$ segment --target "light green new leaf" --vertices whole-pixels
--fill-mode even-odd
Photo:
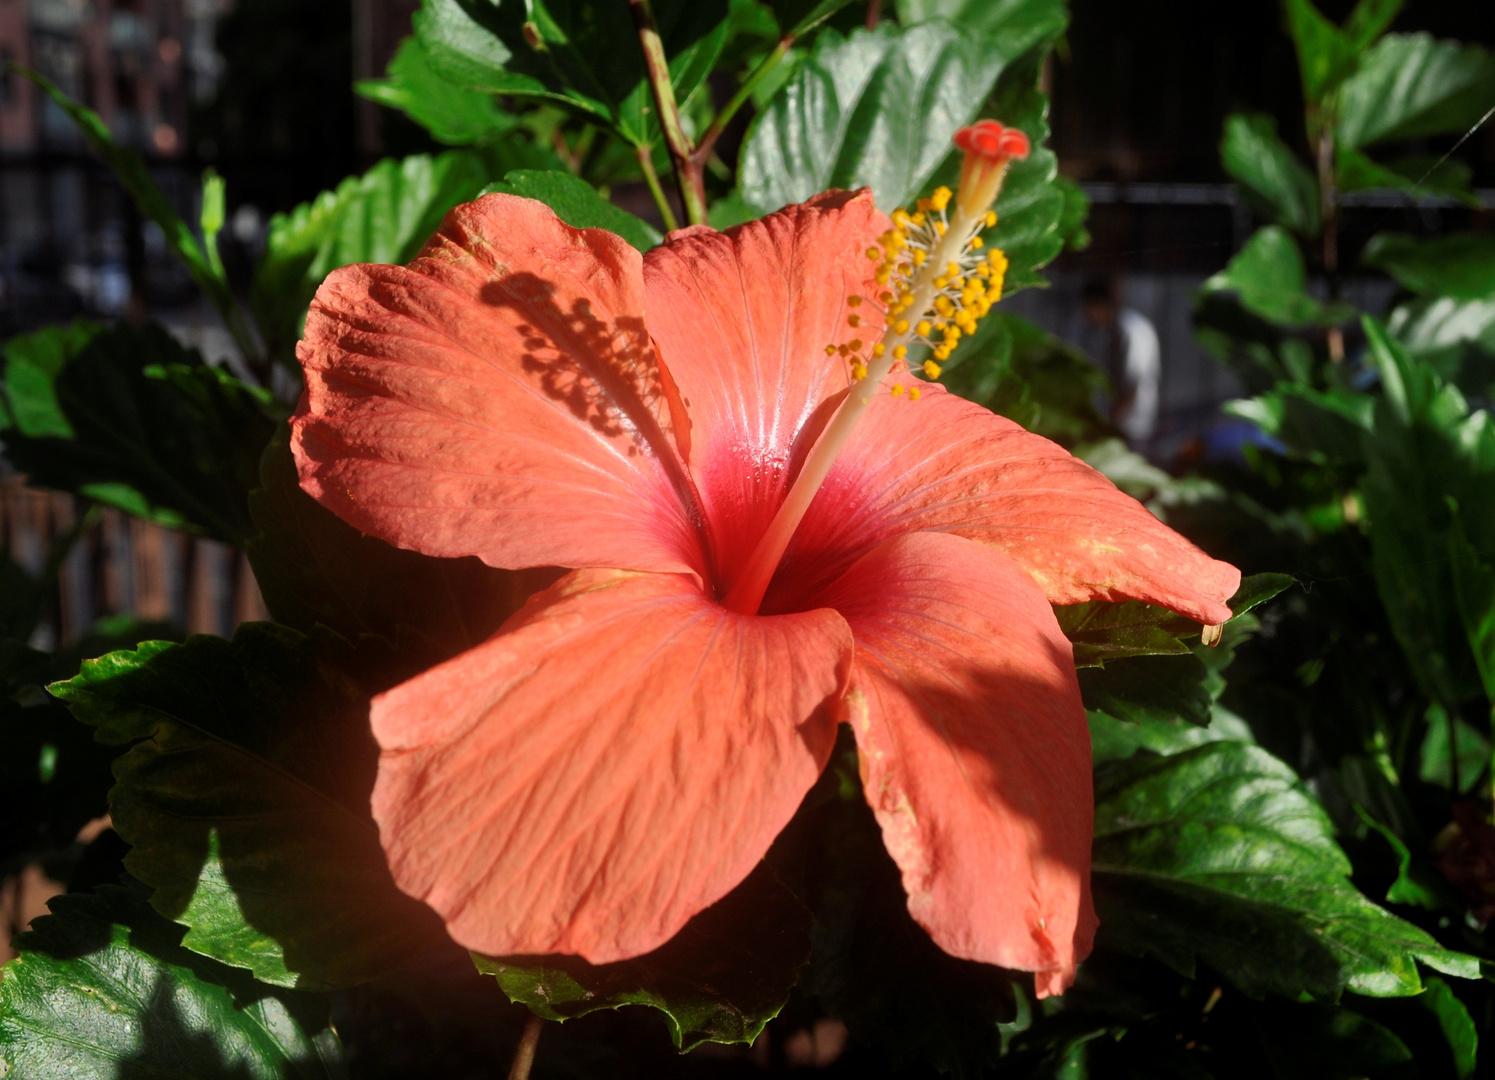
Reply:
[[[384,159],[362,176],[345,179],[336,189],[271,218],[264,255],[256,268],[249,299],[271,358],[294,367],[294,346],[300,335],[305,312],[319,284],[331,270],[356,262],[405,263],[415,256],[449,209],[476,196],[490,178],[480,155],[462,149],[437,156],[415,155],[402,160]]]
[[[314,642],[286,626],[244,623],[230,641],[198,634],[181,644],[150,642],[85,663],[76,677],[49,687],[105,743],[130,747],[114,764],[116,782],[109,799],[113,826],[132,847],[125,867],[153,890],[152,907],[188,927],[183,945],[275,985],[317,990],[355,985],[391,970],[416,949],[445,938],[439,919],[427,907],[399,892],[391,878],[369,808],[378,751],[367,730],[367,693],[347,672],[371,669],[378,690],[416,673],[376,644],[361,657],[335,639]]]
[[[941,164],[951,155],[954,131],[975,118],[1004,68],[1020,54],[1000,51],[984,38],[940,20],[905,29],[886,22],[873,31],[856,30],[846,37],[829,29],[817,36],[814,50],[751,128],[741,153],[740,186],[744,199],[764,212],[802,201],[829,188],[871,187],[878,205],[886,211],[905,205],[928,186]]]
[[[662,242],[662,235],[653,226],[601,197],[593,186],[573,174],[556,171],[516,170],[507,174],[502,181],[489,185],[483,193],[499,192],[535,199],[545,203],[566,223],[576,228],[602,228],[617,234],[643,252]]]
[[[340,1043],[329,1027],[327,999],[293,992],[268,993],[245,974],[202,959],[180,946],[181,930],[157,916],[142,899],[123,888],[106,885],[93,894],[67,894],[49,901],[52,914],[36,920],[33,930],[16,939],[21,954],[5,967],[0,982],[0,1075],[10,1080],[114,1080],[119,1077],[201,1080],[208,1077],[242,1077],[251,1080],[317,1080],[345,1075]]]
[[[479,971],[494,976],[506,996],[546,1019],[561,1021],[627,1005],[646,1005],[661,1013],[677,1049],[687,1051],[705,1042],[751,1043],[787,1001],[800,969],[810,959],[810,913],[762,862],[744,882],[716,904],[697,915],[668,943],[640,958],[596,966],[572,956],[509,957],[495,958],[472,955]]]
[[[388,66],[385,78],[362,80],[355,84],[355,91],[364,97],[403,112],[430,132],[437,141],[449,145],[468,145],[511,131],[518,122],[516,118],[500,109],[491,93],[470,90],[446,80],[432,68],[425,48],[413,37],[404,40]]]
[[[1463,131],[1479,119],[1495,100],[1495,57],[1481,47],[1437,40],[1424,33],[1387,35],[1366,54],[1353,76],[1346,80],[1339,93],[1338,140],[1355,148],[1382,141]]]
[[[1361,258],[1368,265],[1383,269],[1407,289],[1425,296],[1445,296],[1457,300],[1495,300],[1495,235],[1461,232],[1426,240],[1418,240],[1404,234],[1382,233],[1372,236]]]
[[[155,323],[136,328],[124,323],[108,329],[80,319],[69,327],[51,327],[7,342],[1,400],[9,429],[5,435],[5,456],[36,485],[76,493],[164,525],[242,545],[250,532],[246,497],[256,475],[258,458],[279,417],[269,395],[208,364]]]
[[[593,4],[567,0],[427,0],[412,20],[416,37],[427,52],[432,69],[446,80],[468,89],[520,97],[540,97],[559,101],[610,126],[632,144],[650,146],[658,139],[659,129],[637,32],[626,3]],[[676,100],[683,103],[703,83],[724,47],[730,26],[727,0],[657,0],[652,6],[664,47]]]
[[[1353,309],[1343,304],[1320,301],[1306,293],[1306,272],[1302,255],[1293,237],[1279,226],[1271,225],[1257,231],[1221,272],[1208,279],[1203,286],[1205,292],[1235,292],[1247,310],[1273,323],[1288,326],[1336,325],[1353,317]]]
[[[1479,976],[1477,959],[1443,948],[1426,933],[1370,902],[1349,883],[1350,863],[1333,839],[1330,821],[1290,768],[1259,748],[1234,741],[1217,741],[1167,757],[1139,757],[1101,765],[1096,776],[1096,826],[1092,873],[1102,944],[1131,954],[1152,956],[1190,977],[1201,958],[1248,995],[1278,994],[1335,1001],[1345,989],[1373,996],[1407,996],[1423,989],[1416,962],[1465,979]]]
[[[1223,166],[1237,182],[1244,198],[1255,213],[1271,222],[1285,226],[1303,236],[1315,236],[1320,228],[1320,196],[1316,178],[1277,134],[1275,120],[1268,115],[1236,113],[1227,118],[1220,150]]]

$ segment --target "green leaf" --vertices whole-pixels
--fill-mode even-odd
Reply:
[[[507,997],[546,1019],[560,1021],[627,1005],[648,1005],[662,1014],[677,1049],[687,1051],[704,1042],[751,1043],[786,1003],[800,969],[810,957],[810,914],[765,864],[760,864],[739,887],[698,915],[664,946],[636,959],[596,966],[570,956],[489,958],[473,954],[479,971],[494,976]]]
[[[187,927],[184,947],[252,972],[262,982],[305,989],[337,988],[365,981],[396,967],[412,949],[445,939],[440,921],[430,909],[400,892],[392,881],[369,809],[378,751],[367,729],[368,690],[386,688],[410,673],[383,648],[366,648],[361,656],[334,639],[315,643],[286,626],[242,624],[231,641],[198,634],[181,644],[150,642],[85,663],[77,677],[49,687],[104,743],[130,747],[116,762],[109,802],[114,829],[133,847],[124,861],[129,872],[153,889],[152,907]],[[368,689],[354,682],[347,671],[367,671]]]
[[[1478,1050],[1478,1030],[1467,1009],[1444,980],[1430,976],[1426,980],[1426,990],[1421,999],[1427,1009],[1434,1014],[1453,1054],[1457,1078],[1467,1080],[1475,1075]]]
[[[1383,141],[1449,133],[1462,133],[1479,120],[1495,98],[1495,57],[1479,46],[1436,40],[1426,33],[1387,35],[1372,47],[1340,91],[1337,135],[1340,143],[1357,148]]]
[[[308,306],[319,284],[334,268],[360,262],[403,264],[414,257],[451,208],[474,198],[490,178],[482,158],[472,151],[451,151],[438,156],[417,155],[400,160],[384,159],[362,176],[345,179],[337,188],[270,220],[265,254],[256,268],[249,299],[271,358],[295,368],[294,350]]]
[[[649,146],[658,140],[659,129],[638,35],[626,4],[593,4],[568,0],[427,0],[412,20],[417,40],[426,49],[432,69],[443,78],[468,89],[512,96],[554,99],[609,125],[631,144]],[[724,47],[730,25],[727,0],[658,0],[652,5],[668,61],[675,98],[682,104],[702,85]]]
[[[1453,717],[1451,733],[1449,713],[1435,702],[1428,706],[1425,718],[1427,727],[1420,749],[1418,775],[1423,782],[1448,789],[1453,789],[1454,769],[1457,765],[1458,794],[1468,794],[1480,778],[1490,760],[1490,739],[1459,716]],[[1450,759],[1450,733],[1452,737],[1456,762]]]
[[[446,80],[432,68],[426,50],[414,37],[403,39],[396,54],[390,61],[384,79],[364,79],[354,85],[359,95],[404,113],[431,133],[437,142],[458,146],[467,145],[505,134],[516,127],[519,119],[500,109],[491,93],[470,90]]]
[[[799,37],[815,27],[849,4],[853,0],[769,0],[769,4],[782,34],[786,36]]]
[[[1414,1058],[1410,1049],[1394,1031],[1348,1008],[1311,1003],[1285,1003],[1269,1002],[1258,1020],[1261,1046],[1277,1080],[1363,1080],[1367,1077],[1387,1077],[1405,1075],[1404,1070]]]
[[[742,151],[739,177],[743,199],[764,211],[803,201],[825,189],[871,187],[878,206],[887,211],[906,204],[927,187],[952,151],[951,139],[958,128],[974,119],[1003,70],[1032,45],[1014,41],[1004,49],[981,36],[939,20],[907,29],[885,22],[872,31],[859,29],[844,37],[832,29],[819,33],[812,52],[750,129]]]
[[[306,1080],[344,1075],[341,1045],[329,1025],[327,1000],[290,992],[268,993],[244,974],[201,959],[180,946],[181,929],[164,922],[135,894],[107,885],[94,894],[68,894],[48,902],[53,914],[36,920],[33,930],[16,939],[21,954],[5,967],[0,983],[0,1074],[20,1080],[67,1076],[73,1080],[111,1080],[120,1076],[161,1078],[252,1077],[256,1080]]]
[[[249,506],[258,534],[248,543],[248,555],[267,607],[279,622],[308,633],[324,625],[352,642],[371,634],[399,647],[404,662],[423,670],[485,641],[532,594],[551,585],[563,571],[545,568],[509,572],[488,567],[476,558],[440,559],[393,547],[348,525],[301,490],[284,425],[263,455],[259,487],[250,494]]]
[[[516,170],[506,175],[503,181],[489,185],[483,193],[500,192],[539,200],[549,206],[566,223],[577,228],[603,228],[618,235],[643,252],[662,242],[662,235],[648,223],[603,198],[591,184],[571,174],[555,171]]]
[[[1062,0],[898,0],[897,11],[900,22],[907,26],[935,19],[943,19],[963,29],[988,36],[1005,53],[1016,56],[1040,43],[1050,42],[1063,32],[1069,17]]]
[[[1066,251],[1082,251],[1091,244],[1091,235],[1085,225],[1091,205],[1090,200],[1078,183],[1063,176],[1057,176],[1054,181],[1054,185],[1064,198],[1064,205],[1059,224],[1059,231]]]
[[[1284,226],[1305,237],[1316,236],[1321,228],[1319,187],[1314,176],[1277,134],[1275,119],[1267,115],[1235,113],[1227,118],[1220,149],[1222,163],[1227,172],[1235,179],[1246,202],[1256,214],[1270,222]]]
[[[1257,231],[1230,261],[1225,269],[1207,280],[1202,287],[1205,292],[1234,292],[1248,311],[1275,324],[1287,326],[1336,325],[1352,317],[1353,309],[1343,304],[1320,301],[1306,293],[1306,273],[1302,255],[1293,237],[1279,226],[1269,225]]]
[[[1166,758],[1137,757],[1100,766],[1096,780],[1096,830],[1092,875],[1103,945],[1128,953],[1155,957],[1185,976],[1194,976],[1196,959],[1203,959],[1249,996],[1275,994],[1335,1001],[1345,989],[1378,997],[1415,995],[1423,988],[1416,962],[1462,978],[1478,977],[1478,960],[1440,947],[1428,934],[1371,903],[1349,883],[1350,862],[1334,842],[1328,818],[1291,769],[1258,747],[1219,740]]]
[[[1456,300],[1474,300],[1495,299],[1495,236],[1465,231],[1422,241],[1400,233],[1382,233],[1372,236],[1361,259],[1368,265],[1383,269],[1409,290],[1427,296],[1446,296]]]
[[[1085,667],[1078,671],[1082,699],[1087,709],[1102,711],[1122,721],[1135,722],[1178,719],[1199,726],[1209,724],[1212,695],[1207,684],[1209,671],[1198,655],[1185,646],[1180,655],[1135,655],[1108,663],[1105,667]]]
[[[1449,539],[1453,591],[1471,650],[1484,687],[1485,694],[1495,717],[1495,551],[1480,552],[1467,538],[1461,516],[1454,513]]]
[[[1239,617],[1297,584],[1297,580],[1292,575],[1279,573],[1261,573],[1243,577],[1237,591],[1227,602],[1233,617]]]
[[[52,81],[37,72],[21,69],[23,73],[56,103],[75,123],[93,150],[100,156],[145,215],[161,228],[168,246],[187,268],[193,279],[221,312],[226,312],[232,304],[232,294],[220,268],[216,271],[190,227],[178,215],[165,195],[150,176],[143,159],[135,150],[119,145],[98,114],[68,98]]]
[[[1360,0],[1343,25],[1343,32],[1351,46],[1357,53],[1362,52],[1387,30],[1403,6],[1403,0]]]
[[[276,408],[267,393],[240,382],[223,369],[206,364],[197,351],[186,349],[156,323],[137,328],[122,324],[107,330],[82,321],[65,328],[51,328],[7,342],[4,399],[12,427],[5,435],[5,456],[36,485],[78,493],[156,522],[242,545],[250,530],[246,500],[256,472],[259,454],[274,430]]]
[[[226,221],[226,182],[212,168],[205,170],[202,179],[200,222],[206,256],[216,278],[227,280],[218,247],[218,237]]]
[[[1417,198],[1445,196],[1459,200],[1475,210],[1483,204],[1470,185],[1472,170],[1464,163],[1455,159],[1419,157],[1406,158],[1386,164],[1376,162],[1357,149],[1340,144],[1335,149],[1338,190],[1345,192],[1375,189],[1399,190]]]
[[[1357,815],[1366,826],[1384,839],[1397,859],[1398,866],[1396,878],[1388,888],[1385,897],[1386,902],[1423,907],[1430,910],[1437,910],[1445,905],[1438,891],[1419,880],[1418,868],[1407,845],[1395,831],[1379,821],[1357,802],[1352,804]]]
[[[1075,664],[1080,667],[1100,667],[1110,660],[1142,655],[1188,654],[1190,648],[1180,640],[1181,636],[1199,633],[1199,623],[1165,609],[1137,601],[1114,603],[1095,601],[1086,603],[1056,606],[1054,610],[1061,629],[1074,645]]]
[[[1253,399],[1228,402],[1222,409],[1225,413],[1253,422],[1265,433],[1282,441],[1291,452],[1317,464],[1355,464],[1363,461],[1363,437],[1372,428],[1375,398],[1337,386],[1321,391],[1299,384],[1281,383],[1274,390]]]
[[[1469,344],[1478,344],[1495,354],[1495,297],[1489,300],[1460,302],[1447,297],[1429,297],[1413,300],[1395,308],[1388,319],[1388,330],[1405,349],[1416,357],[1445,352]]]
[[[1296,47],[1305,104],[1314,105],[1333,92],[1354,69],[1357,56],[1355,44],[1336,26],[1322,15],[1310,0],[1283,0],[1287,27]]]
[[[1087,711],[1094,760],[1098,763],[1129,758],[1139,751],[1162,755],[1170,755],[1217,741],[1255,742],[1249,726],[1239,717],[1218,705],[1213,708],[1210,722],[1203,727],[1175,719],[1147,717],[1125,722],[1101,711]]]

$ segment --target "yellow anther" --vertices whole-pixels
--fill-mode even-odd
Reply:
[[[921,208],[920,212],[914,214],[911,218],[912,224],[917,227],[922,227],[927,220],[925,214]]]
[[[926,376],[931,379],[937,379],[941,376],[942,369],[938,363],[931,359],[925,361],[922,367]]]
[[[890,278],[890,272],[885,268],[877,270],[875,277],[876,281],[880,284],[886,284]]]
[[[960,265],[956,262],[952,261],[947,264],[946,271],[947,276],[954,277],[958,276],[960,273]]]
[[[907,354],[907,347],[903,345],[898,345],[893,350],[893,356],[895,360],[902,360],[906,358]]]
[[[851,351],[847,345],[844,343],[837,347],[837,352],[844,357],[849,355]]]
[[[935,231],[939,236],[943,237],[947,230],[947,226],[945,222],[941,221],[936,221],[934,224]]]
[[[985,225],[989,228],[995,225],[997,221],[997,213],[993,210],[988,210],[985,216]]]
[[[933,305],[936,311],[942,316],[948,318],[953,314],[954,306],[948,297],[942,296],[936,297]]]
[[[862,297],[859,295],[850,295],[847,299],[848,306],[853,307],[857,307],[861,305],[862,301]]]
[[[910,324],[907,319],[898,319],[894,325],[894,331],[898,334],[903,334],[908,331]]]
[[[938,211],[942,211],[946,209],[952,197],[952,192],[948,187],[942,186],[935,190],[930,200],[931,207]]]
[[[879,261],[882,257],[882,250],[878,247],[870,247],[866,250],[866,254],[869,259],[873,261]]]
[[[904,386],[900,384],[895,384],[890,391],[891,396],[896,397],[901,397],[904,393]]]
[[[854,313],[849,315],[847,321],[849,326],[855,328],[860,325],[860,316]]]
[[[969,246],[972,250],[981,249],[984,245],[984,241],[978,236],[970,241]]]
[[[887,303],[893,299],[893,294],[889,292],[882,292],[879,296],[879,298],[882,302]]]
[[[886,353],[886,345],[882,342],[875,342],[872,348],[872,353],[874,357],[880,358]]]
[[[851,366],[851,372],[852,378],[856,381],[860,381],[866,377],[867,371],[865,364],[858,362],[854,362]]]
[[[832,356],[836,355],[838,351],[837,346],[828,344],[825,348],[825,351],[828,356]]]
[[[862,340],[858,338],[851,340],[848,344],[849,349],[853,352],[860,352],[863,346]]]
[[[927,337],[931,331],[931,323],[926,319],[919,322],[916,327],[916,333],[922,337]]]
[[[925,198],[921,198],[916,201],[916,207],[918,212],[915,216],[915,220],[922,224],[923,222],[923,214],[932,209],[932,200]]]
[[[921,267],[927,258],[927,252],[921,249],[915,249],[912,253],[912,259],[914,267]]]
[[[933,283],[936,289],[944,289],[950,284],[949,280],[943,276],[939,276],[934,279]]]
[[[918,386],[914,386],[909,389],[909,395],[910,401],[918,401],[923,390]]]

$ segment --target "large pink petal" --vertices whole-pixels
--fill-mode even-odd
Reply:
[[[791,544],[763,610],[797,606],[817,582],[826,582],[883,539],[917,530],[946,531],[996,547],[1033,576],[1051,603],[1136,599],[1166,607],[1210,625],[1231,617],[1225,602],[1238,588],[1241,573],[1233,566],[1210,558],[1098,472],[1055,444],[937,386],[928,386],[920,402],[883,396],[875,402],[841,454]]]
[[[866,795],[882,827],[886,846],[901,870],[911,913],[946,953],[1036,973],[1039,994],[1062,992],[1091,946],[1096,924],[1088,888],[1093,806],[1089,735],[1069,647],[1043,594],[1020,567],[996,550],[943,533],[900,536],[875,548],[818,599],[836,607],[852,626],[858,652],[846,708],[857,737]]]
[[[304,488],[350,523],[399,546],[439,556],[476,555],[496,567],[603,565],[652,570],[703,569],[704,562],[685,475],[668,436],[666,381],[643,323],[641,257],[610,232],[570,229],[540,202],[494,194],[454,210],[410,267],[349,266],[330,274],[313,301],[298,354],[306,373],[306,390],[293,424],[293,443]]]
[[[676,381],[690,417],[689,464],[704,504],[716,551],[718,585],[725,590],[767,526],[783,497],[785,477],[808,424],[811,439],[829,410],[820,407],[849,384],[849,362],[824,350],[860,338],[869,345],[881,334],[881,316],[868,304],[849,308],[848,295],[872,296],[876,288],[865,249],[888,224],[866,193],[831,192],[722,233],[698,229],[678,231],[644,257],[648,325],[663,358]],[[854,330],[847,323],[853,312],[866,321]]]
[[[671,938],[689,918],[724,895],[753,869],[819,775],[834,744],[834,706],[847,680],[853,648],[849,628],[833,610],[778,617],[736,616],[706,599],[691,576],[580,569],[537,597],[490,641],[373,700],[371,723],[383,752],[372,807],[396,882],[442,914],[455,941],[488,954],[573,952],[600,964],[645,953]]]

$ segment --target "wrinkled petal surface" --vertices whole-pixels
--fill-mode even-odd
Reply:
[[[844,619],[829,609],[773,618],[737,616],[708,601],[690,576],[581,570],[539,595],[492,640],[373,700],[371,722],[382,752],[372,807],[396,883],[440,912],[456,942],[487,954],[571,952],[598,964],[644,954],[670,939],[688,919],[735,887],[761,858],[825,766],[835,738],[834,706],[849,674],[853,643]]]
[[[866,796],[881,826],[888,850],[901,870],[910,912],[943,950],[955,956],[1035,972],[1039,994],[1061,993],[1090,949],[1096,925],[1088,887],[1093,815],[1089,734],[1069,646],[1045,597],[1021,567],[997,550],[946,533],[905,535],[876,547],[820,597],[847,617],[858,649],[845,711],[856,732]]]
[[[1225,602],[1239,587],[1240,571],[1203,553],[1103,476],[1056,444],[939,387],[931,385],[917,404],[885,396],[874,402],[837,461],[790,546],[763,610],[790,610],[882,540],[916,530],[944,531],[994,546],[1031,574],[1052,604],[1135,599],[1167,607],[1209,625],[1231,617]]]
[[[827,400],[849,386],[847,360],[825,354],[826,345],[878,340],[883,317],[869,304],[848,306],[848,295],[874,296],[873,266],[863,252],[888,224],[866,193],[831,192],[725,232],[697,229],[679,231],[643,257],[648,325],[690,415],[689,464],[709,521],[723,593],[767,526],[784,495],[786,475],[828,417],[834,403]],[[863,321],[854,329],[847,324],[852,313]]]
[[[700,570],[705,562],[683,471],[668,433],[667,380],[645,328],[641,258],[631,246],[606,231],[571,229],[540,202],[494,194],[454,210],[410,267],[349,266],[332,273],[317,292],[298,351],[308,384],[293,424],[293,443],[304,488],[346,521],[393,544],[438,556],[476,555],[493,566],[598,565],[650,570]]]

